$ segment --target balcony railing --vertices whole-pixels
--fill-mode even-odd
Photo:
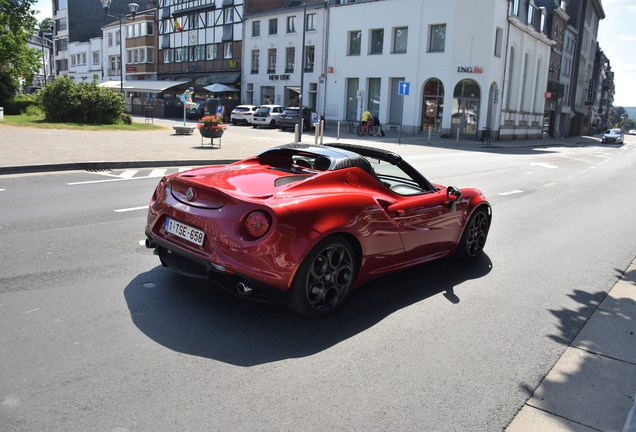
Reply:
[[[111,68],[107,69],[107,75],[110,76],[120,76],[121,72],[121,70],[119,69],[109,69]]]

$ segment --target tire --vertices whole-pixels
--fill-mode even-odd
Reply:
[[[257,125],[252,125],[253,128],[257,128],[259,126]]]
[[[367,132],[368,136],[372,137],[375,136],[375,131],[373,126],[369,126],[367,130]]]
[[[484,209],[478,209],[473,213],[466,226],[454,256],[460,260],[471,261],[477,258],[481,253],[485,245],[489,229],[489,222],[487,214]]]
[[[361,137],[364,135],[363,127],[362,124],[359,124],[357,128],[357,135]]]
[[[236,126],[237,124],[237,120],[235,119],[233,119],[231,120],[232,124]]]
[[[277,128],[277,125],[275,120],[272,120],[269,125],[271,129],[272,128]]]
[[[333,314],[344,302],[348,296],[356,276],[356,264],[352,247],[345,239],[339,236],[331,236],[318,243],[307,256],[300,266],[291,285],[287,300],[287,306],[296,312],[312,318],[320,318]]]
[[[287,127],[281,126],[280,125],[280,129],[283,131],[286,131]]]

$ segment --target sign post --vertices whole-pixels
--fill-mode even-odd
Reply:
[[[409,94],[410,86],[410,82],[400,81],[399,83],[399,87],[398,91],[399,95],[403,96],[402,99],[402,103],[400,116],[400,120],[399,137],[398,144],[401,144],[402,125],[403,121],[404,101],[404,96],[408,96]]]

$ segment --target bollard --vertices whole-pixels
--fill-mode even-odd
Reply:
[[[314,144],[317,145],[319,137],[320,129],[318,125],[317,124],[314,128],[315,140]]]
[[[294,141],[294,143],[298,143],[299,141],[299,125],[297,124],[295,124]]]
[[[339,140],[340,138],[340,133],[341,123],[339,120],[337,123],[337,135],[336,139]]]
[[[320,123],[320,145],[323,145],[324,134],[324,130],[325,124],[324,120],[321,120]]]
[[[428,144],[432,143],[431,142],[431,132],[432,128],[433,127],[429,126],[428,135]]]
[[[457,132],[456,145],[459,145],[459,139],[460,131],[458,127]]]

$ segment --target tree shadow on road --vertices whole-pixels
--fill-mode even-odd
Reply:
[[[559,424],[560,430],[584,431],[593,430],[621,430],[634,401],[633,397],[636,392],[636,326],[634,319],[636,312],[636,265],[626,271],[615,269],[617,283],[607,289],[611,295],[604,291],[590,292],[575,290],[569,297],[580,306],[571,309],[563,308],[549,311],[559,320],[558,333],[549,335],[550,339],[567,347],[558,361],[536,389],[532,385],[525,383],[520,386],[530,397],[526,405],[540,411],[542,416],[548,415],[551,421]],[[511,431],[517,430],[512,426]]]

